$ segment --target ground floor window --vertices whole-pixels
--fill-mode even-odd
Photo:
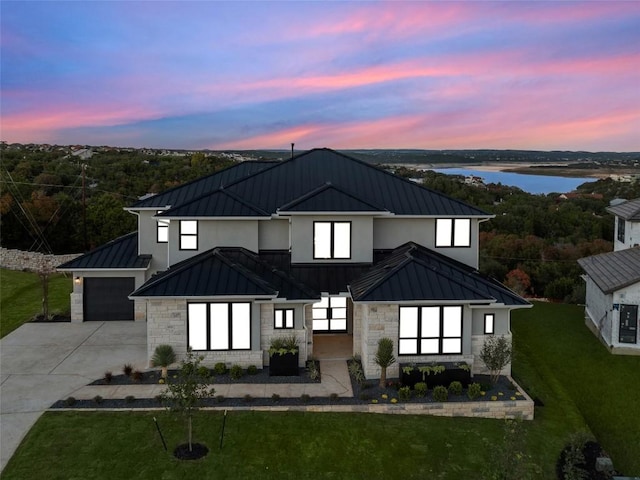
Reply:
[[[188,303],[188,344],[193,351],[250,350],[251,346],[251,303]]]
[[[399,346],[399,355],[457,354],[462,354],[462,306],[429,306],[415,307],[400,307]]]
[[[332,297],[323,297],[319,303],[313,304],[312,308],[313,328],[314,332],[347,332],[347,297],[342,297],[334,296]]]
[[[294,329],[294,309],[275,309],[274,314],[274,329]]]

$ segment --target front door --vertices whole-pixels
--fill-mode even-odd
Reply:
[[[628,343],[635,344],[637,341],[638,305],[624,305],[620,305],[620,317],[619,340],[620,343]]]

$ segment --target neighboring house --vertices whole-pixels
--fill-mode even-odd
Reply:
[[[597,334],[613,353],[640,353],[640,339],[638,335],[638,320],[640,300],[640,198],[611,206],[606,210],[615,215],[614,238],[614,251],[580,259],[578,263],[585,272],[586,291],[585,320],[588,326]]]
[[[510,311],[531,305],[495,280],[478,273],[478,226],[493,215],[329,149],[316,149],[281,162],[245,162],[135,203],[127,210],[138,216],[138,231],[115,240],[75,260],[61,265],[58,270],[73,272],[72,321],[119,320],[147,321],[149,358],[158,344],[170,344],[183,356],[189,347],[205,356],[205,362],[267,366],[270,340],[275,336],[294,334],[300,343],[300,366],[313,354],[314,339],[321,335],[348,337],[354,355],[361,355],[367,378],[380,375],[374,358],[379,338],[392,337],[396,355],[401,362],[468,362],[476,373],[484,370],[478,356],[487,334],[503,335],[510,339]],[[389,376],[399,375],[397,362],[390,370]]]

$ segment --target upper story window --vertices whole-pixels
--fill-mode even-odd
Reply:
[[[314,259],[351,259],[351,222],[325,221],[316,221],[314,224]]]
[[[274,329],[294,329],[294,309],[275,309],[274,314]]]
[[[157,243],[167,243],[169,234],[168,235],[169,229],[169,219],[157,219]],[[157,211],[158,214],[162,213],[162,211]]]
[[[206,351],[211,350],[249,350],[251,346],[251,303],[188,303],[188,345],[194,350]]]
[[[625,227],[626,227],[625,223],[626,223],[624,218],[618,217],[618,221],[617,236],[618,241],[624,243],[625,241]]]
[[[458,354],[462,354],[462,306],[426,306],[424,307],[400,307],[399,345],[398,350],[399,355]]]
[[[180,232],[179,239],[180,244],[179,246],[180,250],[198,250],[198,220],[180,220]]]
[[[441,218],[443,219],[436,219],[436,247],[471,247],[471,220],[467,218],[451,219]]]

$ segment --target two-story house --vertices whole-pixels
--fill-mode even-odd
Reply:
[[[597,334],[613,353],[640,353],[640,340],[638,336],[638,320],[640,301],[640,198],[608,207],[607,211],[615,215],[614,236],[614,251],[579,259],[579,264],[585,272],[584,278],[586,283],[585,320],[588,327]]]
[[[138,229],[58,268],[73,272],[72,321],[128,319],[147,322],[149,358],[158,344],[170,344],[181,355],[190,347],[205,357],[205,362],[263,366],[269,364],[268,349],[273,336],[295,334],[300,346],[300,367],[313,355],[314,341],[320,337],[347,340],[352,354],[361,356],[367,378],[380,374],[374,360],[379,338],[392,337],[396,355],[402,362],[465,361],[478,373],[484,368],[477,356],[487,335],[510,335],[510,311],[531,305],[498,282],[477,272],[479,224],[493,217],[489,213],[330,149],[315,149],[281,162],[245,162],[138,202],[127,209],[138,217]],[[397,363],[388,375],[399,375]]]

